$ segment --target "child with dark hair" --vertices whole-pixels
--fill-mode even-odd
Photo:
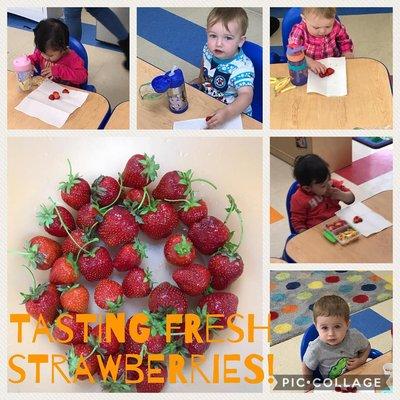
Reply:
[[[34,29],[34,43],[36,47],[33,54],[27,56],[32,64],[41,71],[41,76],[51,79],[55,82],[72,86],[78,87],[87,81],[87,70],[85,69],[83,60],[72,50],[68,49],[69,39],[69,32],[67,26],[61,21],[57,19],[52,18],[40,21]]]
[[[302,232],[332,217],[341,208],[339,201],[349,204],[353,203],[355,199],[354,194],[339,181],[331,178],[328,164],[321,158],[314,154],[309,154],[304,156],[298,156],[295,161],[294,168],[294,176],[299,185],[296,192],[291,196],[290,211],[290,217],[292,225],[297,233]]]

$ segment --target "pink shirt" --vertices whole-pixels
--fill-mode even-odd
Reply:
[[[346,31],[346,29],[336,18],[331,32],[327,35],[319,37],[311,35],[308,31],[304,21],[298,24],[294,25],[289,36],[288,44],[293,44],[297,46],[305,46],[305,55],[315,60],[317,60],[329,57],[340,57],[344,53],[349,53],[353,51],[353,43]]]
[[[52,81],[67,85],[78,87],[87,81],[88,74],[83,61],[73,50],[69,50],[66,54],[61,57],[57,62],[51,64]],[[39,66],[42,71],[47,66],[48,62],[41,54],[41,52],[36,48],[33,54],[27,56],[33,65]]]

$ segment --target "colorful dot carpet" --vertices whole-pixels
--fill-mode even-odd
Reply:
[[[371,272],[365,271],[271,271],[270,289],[271,329],[271,345],[282,342],[301,334],[313,323],[312,312],[314,303],[322,296],[335,294],[340,296],[348,302],[352,314],[386,300],[392,298],[392,285],[388,282]]]

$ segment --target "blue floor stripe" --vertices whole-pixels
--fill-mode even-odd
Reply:
[[[146,8],[137,8],[137,34],[141,37],[195,66],[199,67],[201,59],[202,49],[206,41],[206,32],[204,28],[187,20],[160,8]]]
[[[393,13],[393,8],[377,7],[378,8],[358,7],[360,8],[354,7],[338,7],[337,10],[338,15],[357,15],[370,14],[389,13]],[[290,8],[281,8],[271,7],[270,11],[270,15],[279,18],[283,18],[286,12]]]
[[[122,52],[119,46],[103,42],[96,39],[96,26],[91,24],[82,23],[82,44],[89,45],[114,51]],[[37,24],[37,22],[32,20],[9,13],[7,13],[7,26],[28,31],[32,31]],[[32,39],[32,46],[33,44],[33,37]]]
[[[351,314],[351,327],[355,328],[361,332],[369,339],[390,330],[392,326],[392,322],[388,320],[376,312],[369,308],[367,308],[355,314]]]

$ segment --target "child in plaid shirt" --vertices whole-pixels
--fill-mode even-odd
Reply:
[[[309,68],[315,73],[325,73],[326,67],[321,63],[316,61],[328,57],[342,57],[353,58],[353,43],[346,31],[346,28],[335,18],[336,14],[336,8],[303,8],[301,16],[302,22],[293,26],[292,30],[289,36],[288,45],[292,44],[296,46],[304,46],[306,59]]]

